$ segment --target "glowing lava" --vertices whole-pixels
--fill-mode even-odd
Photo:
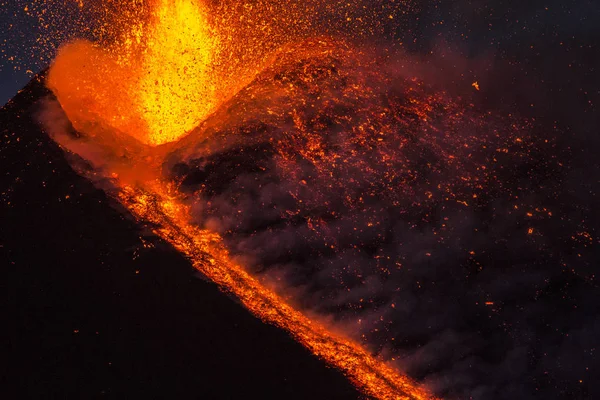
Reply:
[[[220,80],[214,64],[219,52],[219,41],[217,32],[210,26],[208,15],[203,5],[192,0],[160,0],[150,18],[150,23],[135,24],[122,40],[105,49],[86,41],[77,41],[65,46],[61,49],[48,78],[48,85],[53,90],[76,129],[87,132],[93,131],[97,125],[127,133],[143,143],[151,145],[158,145],[177,140],[210,114],[220,103],[220,96],[226,92],[224,81]]]
[[[124,186],[117,194],[118,198],[140,222],[150,223],[157,227],[154,233],[166,240],[187,257],[195,268],[211,279],[224,290],[233,294],[253,313],[265,322],[273,324],[287,331],[314,354],[340,369],[354,384],[368,394],[378,399],[393,400],[418,400],[433,399],[433,397],[409,378],[401,375],[394,369],[369,354],[364,348],[348,339],[327,330],[325,326],[308,318],[290,306],[279,296],[265,287],[241,267],[230,259],[219,235],[199,228],[189,223],[190,217],[188,208],[182,204],[168,183],[163,183],[158,180],[147,184],[146,188]]]
[[[209,26],[206,12],[201,5],[189,0],[178,0],[174,1],[162,0],[155,16],[157,20],[146,41],[146,47],[143,53],[141,74],[135,92],[139,98],[143,119],[148,125],[147,142],[157,145],[176,140],[193,128],[213,111],[219,103],[217,92],[217,84],[213,65],[218,48],[218,38]]]

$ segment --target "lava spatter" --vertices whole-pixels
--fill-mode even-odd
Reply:
[[[248,309],[266,322],[274,324],[286,330],[315,354],[338,368],[368,395],[383,399],[424,399],[433,397],[427,391],[389,365],[382,359],[376,358],[354,341],[329,331],[325,325],[304,315],[292,307],[281,297],[266,287],[229,256],[229,252],[218,232],[200,228],[192,222],[197,217],[190,213],[190,207],[183,190],[179,191],[180,178],[171,176],[168,168],[169,162],[188,151],[195,154],[205,145],[216,151],[220,142],[253,141],[258,144],[268,138],[260,135],[268,132],[265,125],[244,125],[248,120],[270,116],[273,120],[265,119],[265,123],[279,124],[283,130],[291,120],[302,125],[301,117],[295,117],[284,110],[298,102],[305,103],[316,95],[316,84],[322,84],[326,87],[342,84],[332,72],[332,62],[340,62],[339,69],[355,54],[341,42],[320,39],[310,40],[295,47],[286,47],[278,53],[278,61],[257,76],[255,80],[219,109],[198,128],[177,142],[157,147],[132,145],[126,135],[114,135],[109,127],[95,128],[82,132],[78,140],[62,132],[53,132],[54,139],[64,147],[76,152],[94,165],[94,158],[88,153],[101,149],[105,155],[92,173],[79,168],[93,180],[102,179],[102,183],[139,221],[153,224],[155,232],[187,256],[195,267],[225,290],[239,298]],[[224,168],[212,175],[207,181],[221,180],[225,183],[230,170]],[[125,157],[113,157],[110,149],[121,154],[123,146],[130,150]],[[236,128],[247,129],[246,133],[242,132],[232,133]],[[93,147],[81,148],[82,141]],[[161,170],[167,171],[166,176],[161,177]],[[112,183],[106,187],[106,178]],[[328,97],[334,93],[322,93]],[[359,95],[357,101],[365,100]],[[346,82],[353,88],[354,83]]]

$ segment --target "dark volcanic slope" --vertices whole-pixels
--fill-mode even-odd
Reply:
[[[98,397],[203,398],[350,399],[360,396],[340,373],[327,367],[281,331],[254,318],[242,307],[218,291],[214,285],[194,277],[192,268],[179,254],[154,237],[144,237],[137,226],[114,209],[104,194],[71,170],[59,149],[40,130],[32,118],[35,101],[47,94],[42,85],[34,81],[0,112],[0,163],[2,170],[0,177],[0,263],[3,277],[0,281],[0,303],[3,325],[0,335],[2,345],[1,398],[94,398]]]

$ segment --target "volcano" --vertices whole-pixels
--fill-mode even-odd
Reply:
[[[223,398],[243,397],[425,399],[437,396],[449,399],[596,398],[594,338],[598,337],[596,265],[598,261],[597,164],[583,134],[566,135],[563,124],[580,116],[592,126],[592,100],[577,113],[561,106],[562,120],[533,101],[544,94],[521,96],[525,89],[552,80],[556,70],[534,65],[520,82],[514,70],[485,72],[499,79],[493,84],[468,68],[456,67],[457,77],[425,68],[432,57],[408,53],[382,37],[358,39],[303,3],[283,16],[266,2],[266,15],[249,5],[236,15],[216,2],[160,0],[138,24],[117,13],[126,30],[113,29],[114,38],[94,41],[79,39],[62,45],[48,73],[39,77],[2,110],[4,175],[2,249],[11,268],[5,298],[16,326],[5,342],[14,344],[13,365],[38,368],[34,373],[19,372],[13,381],[39,398],[41,392],[123,394]],[[549,85],[548,93],[572,93],[576,89]],[[363,21],[330,7],[344,22]],[[373,13],[374,20],[394,21],[395,15]],[[29,376],[45,379],[31,385]]]

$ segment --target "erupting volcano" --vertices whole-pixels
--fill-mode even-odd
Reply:
[[[283,327],[314,353],[342,370],[367,393],[378,398],[429,398],[425,391],[350,340],[329,332],[324,326],[290,307],[285,300],[250,275],[232,259],[218,232],[194,226],[188,200],[184,197],[181,178],[173,178],[167,163],[183,151],[201,152],[206,157],[222,146],[221,141],[234,142],[224,146],[259,146],[259,151],[247,153],[248,161],[275,155],[261,145],[278,138],[268,126],[284,132],[293,120],[296,130],[311,122],[307,116],[293,114],[302,113],[307,101],[314,101],[325,112],[319,118],[330,119],[329,126],[345,116],[334,107],[344,107],[345,99],[371,108],[370,113],[385,112],[378,103],[370,106],[371,96],[364,97],[358,92],[366,89],[362,74],[350,66],[350,62],[369,63],[342,43],[322,39],[290,44],[275,52],[260,72],[238,71],[235,64],[221,68],[218,61],[227,62],[219,52],[219,32],[209,26],[204,7],[189,0],[161,1],[156,5],[148,24],[125,35],[124,39],[106,51],[89,42],[76,42],[63,47],[49,72],[47,81],[77,134],[53,127],[52,116],[43,115],[42,120],[52,137],[65,148],[79,155],[92,165],[92,172],[80,166],[79,171],[94,180],[110,179],[107,189],[141,221],[156,224],[155,232],[189,257],[195,267],[225,290],[239,298],[247,308],[265,321]],[[292,142],[275,147],[278,157],[307,146],[302,141],[309,138],[310,132],[301,131],[302,137],[290,136]],[[205,181],[224,180],[234,171],[224,168]],[[247,124],[247,117],[261,121],[263,128]],[[245,174],[255,167],[245,168],[245,160],[236,173]],[[250,130],[245,133],[230,132],[237,127]],[[285,168],[289,163],[282,159],[278,168]],[[47,104],[46,113],[52,113],[53,104]],[[331,102],[333,108],[324,107],[320,102]],[[314,146],[321,146],[316,136]],[[226,75],[235,72],[235,79]],[[201,198],[202,190],[195,193]]]
[[[565,168],[551,135],[541,135],[535,118],[486,111],[470,97],[481,90],[477,80],[459,94],[427,79],[432,74],[415,72],[416,59],[398,48],[389,24],[411,11],[406,4],[349,2],[227,2],[195,0],[155,0],[78,5],[103,22],[82,37],[62,43],[48,71],[37,77],[51,92],[38,102],[35,117],[46,134],[63,149],[72,168],[100,188],[126,212],[186,257],[196,270],[264,322],[283,329],[310,352],[341,371],[364,395],[379,399],[430,399],[441,397],[502,398],[502,384],[481,372],[489,387],[462,376],[462,372],[504,362],[504,356],[488,348],[504,346],[493,318],[484,316],[505,293],[486,275],[489,267],[505,261],[509,267],[541,263],[566,265],[565,256],[554,252],[545,233],[552,227],[560,176]],[[519,279],[535,288],[541,278],[524,268]],[[578,238],[588,246],[594,242],[588,228],[578,226]],[[452,319],[466,308],[477,317]],[[453,354],[436,357],[438,348]],[[448,305],[434,299],[448,298]]]

